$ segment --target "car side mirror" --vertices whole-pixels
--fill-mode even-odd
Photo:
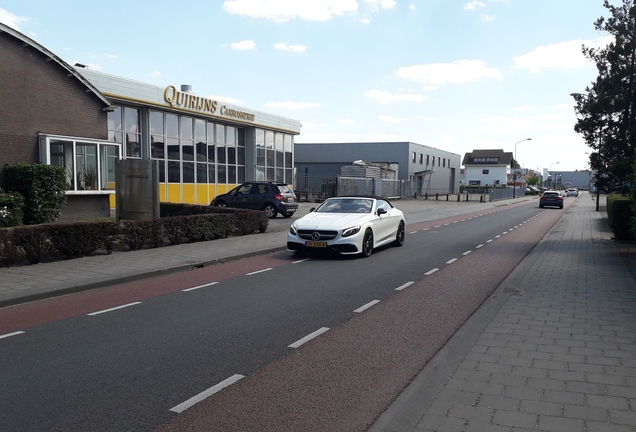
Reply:
[[[378,208],[376,212],[378,216],[383,215],[381,214],[386,214],[387,212],[387,210],[385,208],[381,207],[379,208]]]
[[[309,212],[313,212],[317,209],[315,207],[311,207],[313,208],[310,208]]]

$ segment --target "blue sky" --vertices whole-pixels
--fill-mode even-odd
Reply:
[[[533,169],[580,170],[588,167],[587,145],[573,130],[575,119],[571,92],[582,92],[595,78],[598,70],[581,55],[581,45],[598,47],[608,43],[607,35],[596,32],[592,23],[600,16],[609,16],[601,0],[270,0],[167,1],[113,0],[104,3],[73,0],[3,0],[0,4],[0,21],[26,34],[70,64],[80,62],[96,70],[160,86],[190,84],[196,94],[299,120],[303,127],[295,142],[411,141],[463,155],[475,149],[500,149],[515,152],[522,166]]]

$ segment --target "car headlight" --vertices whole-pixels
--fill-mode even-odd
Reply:
[[[295,225],[296,224],[293,224],[290,226],[289,233],[293,235],[297,235],[297,231]]]
[[[361,228],[360,226],[356,226],[345,229],[342,233],[342,237],[346,237],[351,236],[359,232]]]

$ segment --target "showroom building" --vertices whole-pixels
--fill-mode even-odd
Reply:
[[[245,181],[252,180],[268,180],[292,183],[294,174],[294,137],[300,133],[299,121],[229,104],[194,94],[190,85],[169,85],[161,87],[91,70],[80,64],[70,65],[38,43],[10,27],[0,24],[0,127],[0,177],[5,165],[19,163],[41,163],[65,167],[67,175],[67,205],[63,210],[63,219],[85,216],[108,215],[115,202],[115,160],[120,159],[144,159],[156,161],[159,168],[159,199],[164,202],[207,204],[216,196]]]

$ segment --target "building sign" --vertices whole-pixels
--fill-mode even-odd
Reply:
[[[159,218],[159,204],[158,161],[132,159],[116,160],[116,220],[118,224],[122,220],[130,220],[141,221]]]
[[[177,90],[175,86],[167,86],[164,92],[164,99],[171,107],[176,108],[186,109],[199,111],[206,114],[210,114],[229,118],[242,121],[251,122],[255,121],[255,114],[230,108],[224,105],[219,107],[218,101],[198,96],[191,93]]]

